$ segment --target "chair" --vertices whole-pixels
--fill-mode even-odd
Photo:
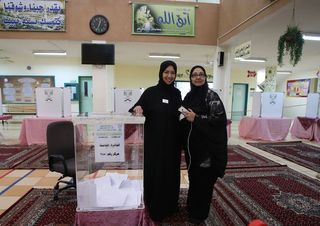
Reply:
[[[76,188],[76,179],[75,160],[74,127],[72,121],[59,121],[57,122],[53,122],[48,125],[46,134],[47,138],[48,159],[49,163],[49,170],[53,172],[57,172],[62,174],[57,183],[54,187],[54,200],[58,200],[58,196],[59,192],[68,188]],[[72,177],[71,181],[62,180],[66,177]],[[67,185],[61,188],[60,189],[59,183],[65,183]]]

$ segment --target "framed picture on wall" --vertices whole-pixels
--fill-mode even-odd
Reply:
[[[287,83],[287,96],[294,97],[307,97],[310,90],[310,87],[311,79],[298,79],[296,80],[288,80]]]

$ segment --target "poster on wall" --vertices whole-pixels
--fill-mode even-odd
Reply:
[[[0,87],[2,90],[2,100],[3,104],[26,103],[36,103],[36,98],[35,89],[38,87],[43,88],[54,87],[55,83],[54,76],[0,76]]]
[[[17,0],[0,0],[0,30],[23,31],[65,31],[65,0],[23,0],[25,1]]]
[[[310,87],[311,79],[299,79],[297,80],[288,80],[287,83],[287,96],[292,97],[307,97],[309,92]]]
[[[155,35],[182,36],[195,36],[195,6],[186,6],[158,4],[137,3],[133,3],[132,6],[132,34]]]

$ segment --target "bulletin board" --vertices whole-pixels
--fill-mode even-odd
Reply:
[[[311,79],[298,79],[296,80],[288,80],[287,83],[287,96],[294,97],[307,97],[309,92],[310,88]]]
[[[54,87],[55,83],[54,76],[15,76],[0,76],[0,87],[2,91],[2,103],[5,104],[28,103],[36,103],[36,98],[35,89],[39,87],[40,88],[45,88]]]

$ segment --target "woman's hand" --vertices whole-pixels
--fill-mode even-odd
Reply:
[[[197,114],[193,112],[192,109],[189,108],[187,112],[183,112],[184,116],[185,116],[187,121],[192,122],[194,121],[196,115]]]
[[[138,105],[134,107],[133,110],[133,115],[138,116],[142,116],[143,114],[143,110],[141,106],[139,105]]]

